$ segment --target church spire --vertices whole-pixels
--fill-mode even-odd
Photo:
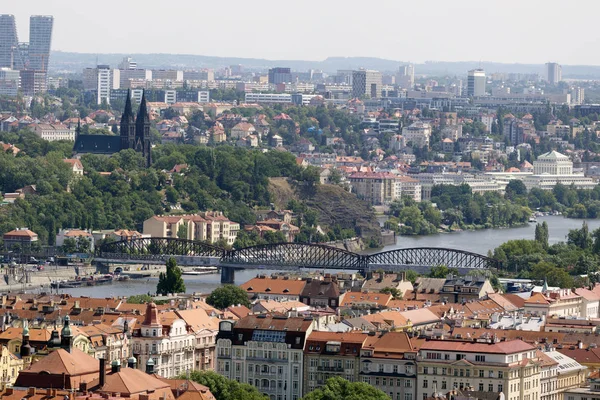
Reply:
[[[148,114],[146,100],[145,95],[145,91],[143,91],[140,105],[137,117],[137,120],[140,120],[144,122],[149,122],[149,116]]]
[[[131,101],[131,96],[130,89],[128,89],[127,94],[124,112],[123,113],[121,121],[125,119],[133,118],[133,115]]]
[[[151,155],[150,126],[150,120],[146,103],[145,90],[142,94],[141,102],[136,120],[135,136],[136,134],[135,145],[135,150],[141,152],[144,156],[146,168],[150,166],[152,162]]]

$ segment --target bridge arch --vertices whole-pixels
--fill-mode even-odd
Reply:
[[[244,265],[286,267],[302,267],[344,269],[352,269],[363,270],[365,266],[364,257],[358,254],[341,249],[321,244],[287,243],[259,245],[226,252],[222,260],[222,265]]]
[[[198,241],[175,238],[154,238],[144,238],[126,239],[114,242],[104,243],[96,250],[96,255],[105,258],[117,258],[148,260],[160,260],[170,255],[189,256],[223,257],[225,250],[219,247]]]
[[[474,253],[462,250],[444,248],[424,247],[412,248],[396,249],[378,253],[367,256],[367,262],[369,269],[402,266],[410,268],[413,266],[417,267],[446,265],[449,268],[456,268],[460,270],[471,269],[482,269],[497,268],[500,266],[500,262],[489,257]]]

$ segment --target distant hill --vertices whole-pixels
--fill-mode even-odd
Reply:
[[[126,56],[132,56],[142,68],[176,68],[180,69],[221,68],[227,66],[241,64],[246,69],[252,71],[259,71],[278,66],[290,67],[295,71],[305,71],[312,68],[332,73],[340,69],[352,69],[365,68],[388,72],[396,71],[401,66],[408,62],[370,57],[329,57],[322,61],[290,60],[271,60],[255,58],[220,57],[199,55],[179,54],[97,54],[54,51],[50,58],[50,66],[52,70],[57,71],[81,72],[83,68],[90,67],[98,64],[108,64],[114,67]],[[465,76],[467,71],[481,66],[489,73],[494,72],[517,73],[535,73],[544,74],[546,67],[542,64],[527,64],[468,61],[455,62],[429,61],[422,64],[415,64],[415,73],[438,76],[447,75]],[[600,66],[563,65],[563,78],[595,79],[600,78]]]

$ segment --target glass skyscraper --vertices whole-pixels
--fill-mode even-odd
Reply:
[[[46,71],[48,70],[52,31],[53,25],[53,16],[43,16],[35,15],[30,17],[30,32],[28,53],[29,55],[29,62],[28,69],[38,71]]]
[[[17,69],[18,70],[24,68],[24,60],[22,59],[18,41],[17,30],[14,16],[12,15],[2,14],[4,15],[0,15],[0,67]]]

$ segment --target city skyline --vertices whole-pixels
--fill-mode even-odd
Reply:
[[[235,0],[228,7],[232,12],[222,19],[214,16],[223,15],[218,5],[193,3],[185,0],[177,4],[186,13],[177,13],[177,23],[170,28],[163,9],[151,5],[141,8],[134,3],[107,0],[106,7],[92,9],[69,0],[33,1],[23,4],[6,4],[2,12],[15,15],[20,42],[27,40],[25,27],[30,14],[53,15],[56,21],[53,37],[53,50],[87,53],[142,53],[191,54],[230,57],[266,58],[272,60],[318,60],[338,56],[359,56],[404,60],[419,63],[429,60],[446,61],[485,61],[540,64],[555,62],[565,65],[600,65],[600,55],[586,50],[599,43],[593,31],[595,11],[600,11],[600,4],[586,4],[588,12],[579,16],[579,40],[572,41],[558,30],[544,29],[545,21],[558,20],[564,16],[564,10],[557,1],[532,1],[520,4],[513,0],[481,3],[469,0],[450,3],[436,1],[427,9],[435,11],[424,15],[422,6],[381,0],[369,5],[374,12],[381,11],[381,18],[365,19],[351,7],[341,8],[337,5],[310,0],[288,13],[272,0],[249,4]],[[383,16],[392,16],[398,23],[381,24]],[[501,28],[510,23],[511,30]],[[176,40],[179,36],[193,40]],[[254,20],[250,33],[248,23]],[[304,29],[308,23],[314,29]],[[409,32],[421,32],[416,37]],[[481,34],[491,29],[493,33]],[[145,21],[146,27],[137,21]],[[469,20],[468,24],[459,21]]]

